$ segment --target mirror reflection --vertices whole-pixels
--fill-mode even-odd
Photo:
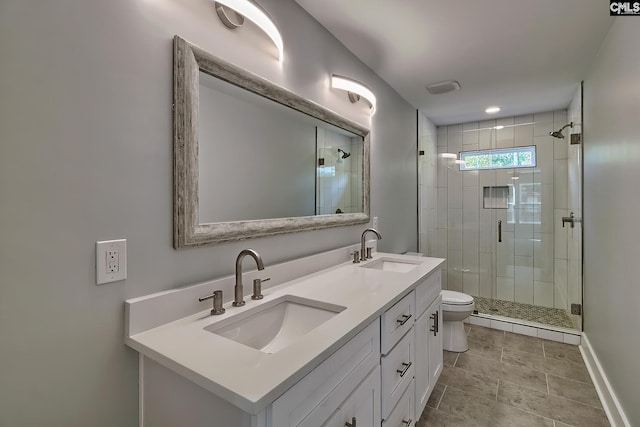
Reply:
[[[316,215],[329,214],[358,213],[363,212],[362,178],[363,174],[362,167],[363,144],[362,137],[340,130],[331,129],[324,127],[317,127],[316,137],[317,157],[316,192]]]
[[[363,137],[331,125],[202,72],[199,72],[199,112],[198,131],[199,153],[199,222],[207,223],[363,212],[362,183]]]

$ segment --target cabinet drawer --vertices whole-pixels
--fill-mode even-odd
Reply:
[[[333,405],[327,405],[323,400],[310,415],[301,422],[299,427],[313,427],[322,426],[326,427],[335,426],[344,427],[347,422],[351,422],[353,418],[356,418],[357,426],[379,426],[381,421],[380,416],[380,367],[376,366],[361,384],[360,383],[350,396],[343,402],[339,404],[339,408],[328,416],[325,408]],[[326,400],[332,399],[332,395],[329,395]]]
[[[441,270],[438,269],[422,281],[422,283],[417,286],[415,291],[416,295],[416,314],[418,318],[439,295],[441,291]]]
[[[412,380],[411,382],[401,397],[398,403],[386,420],[383,421],[382,426],[385,427],[414,427],[417,421],[417,417],[414,417],[415,408],[414,395],[414,383]]]
[[[414,323],[415,311],[414,291],[412,291],[386,311],[382,316],[381,334],[382,354],[387,354],[400,339],[410,330]]]
[[[409,383],[411,383],[414,375],[415,363],[414,334],[411,332],[406,334],[387,356],[382,357],[381,363],[382,367],[382,418],[386,419],[388,415],[395,406],[405,391]]]
[[[376,320],[334,353],[272,403],[272,425],[279,427],[297,426],[309,414],[313,411],[320,416],[314,409],[322,402],[320,412],[328,418],[337,410],[339,405],[350,395],[358,384],[379,364],[380,346],[380,322]]]

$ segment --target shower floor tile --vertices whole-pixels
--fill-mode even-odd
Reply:
[[[540,323],[565,328],[574,329],[575,325],[566,310],[537,306],[534,305],[476,296],[474,298],[476,309],[481,314],[496,315]]]

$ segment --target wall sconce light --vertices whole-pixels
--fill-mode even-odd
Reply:
[[[358,82],[354,80],[334,74],[331,76],[331,87],[347,91],[349,99],[353,104],[359,101],[362,96],[371,106],[370,114],[372,117],[375,113],[376,107],[376,97],[370,89]]]
[[[283,59],[283,40],[277,28],[265,11],[260,8],[248,0],[220,0],[213,3],[219,18],[226,27],[231,29],[235,29],[243,25],[245,17],[251,21],[263,31],[265,32],[275,45],[278,51],[278,58],[281,63]]]

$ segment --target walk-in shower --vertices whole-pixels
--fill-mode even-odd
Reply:
[[[561,132],[568,127],[580,126],[579,104],[567,110],[439,127],[433,149],[420,145],[419,149],[432,154],[433,160],[425,159],[419,173],[422,200],[420,218],[420,228],[425,231],[420,238],[420,253],[447,259],[443,272],[442,288],[467,293],[475,298],[478,316],[563,332],[582,329],[581,307],[582,299],[582,224],[576,221],[575,228],[563,227],[562,217],[581,216],[581,188],[580,145],[570,145]],[[448,158],[442,153],[457,153],[457,159]],[[422,138],[418,144],[428,144],[429,138]],[[435,205],[435,209],[428,208],[426,200]],[[436,166],[436,174],[430,173],[430,167]]]

